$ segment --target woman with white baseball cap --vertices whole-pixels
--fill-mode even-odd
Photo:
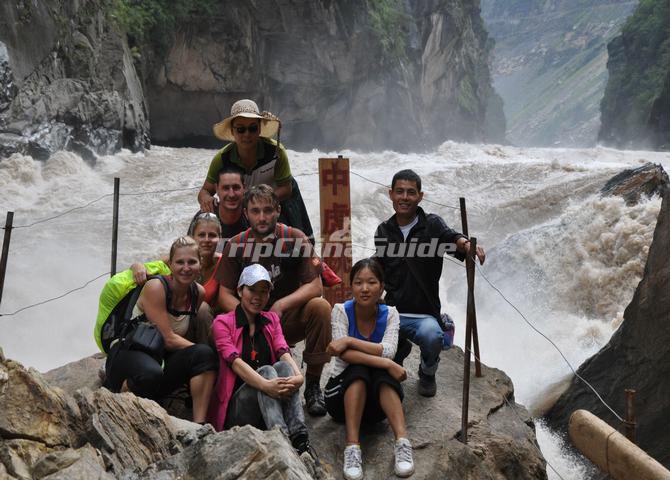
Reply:
[[[216,212],[214,195],[219,171],[232,164],[245,170],[244,182],[247,189],[254,185],[267,184],[271,186],[281,203],[282,213],[281,222],[301,230],[311,239],[313,233],[310,221],[296,181],[292,175],[286,151],[279,141],[281,126],[279,118],[267,111],[261,112],[257,104],[251,99],[243,99],[235,102],[231,107],[230,116],[213,126],[214,136],[229,143],[215,155],[210,164],[204,184],[198,194],[198,201],[203,212]],[[273,139],[276,134],[277,140]]]
[[[283,335],[279,317],[276,313],[263,311],[268,301],[272,284],[268,271],[261,264],[253,264],[246,267],[241,273],[237,288],[241,303],[234,311],[215,317],[212,326],[212,333],[220,359],[220,370],[210,408],[209,419],[217,431],[249,424],[261,429],[271,429],[276,426],[288,437],[299,454],[310,451],[309,439],[298,390],[304,381],[298,366],[291,355],[290,349]]]

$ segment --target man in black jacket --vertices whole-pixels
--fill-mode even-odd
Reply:
[[[448,227],[442,218],[437,215],[425,213],[419,205],[423,197],[420,178],[413,170],[401,170],[394,175],[389,193],[396,214],[378,226],[375,236],[378,258],[384,267],[386,296],[386,303],[397,307],[400,314],[400,342],[396,359],[400,364],[412,349],[407,340],[419,345],[421,352],[421,364],[419,370],[419,393],[424,396],[433,397],[436,392],[435,374],[439,361],[443,343],[443,333],[438,321],[440,315],[439,282],[445,253],[453,255],[461,261],[470,253],[471,244],[467,237]],[[478,247],[476,254],[482,264],[485,258],[484,248]]]

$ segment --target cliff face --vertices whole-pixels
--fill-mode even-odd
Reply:
[[[670,305],[670,264],[667,259],[670,248],[670,196],[666,191],[662,204],[644,272],[644,276],[624,314],[624,321],[606,346],[580,366],[578,373],[595,387],[605,400],[622,416],[625,411],[624,398],[624,389],[631,388],[637,391],[635,406],[636,412],[638,445],[665,466],[670,468],[670,432],[667,427],[667,420],[670,416]],[[621,424],[598,400],[590,389],[576,379],[547,414],[550,425],[566,431],[570,414],[576,409],[586,409],[599,416],[617,429]]]
[[[109,6],[109,0],[94,0],[71,2],[47,0],[38,2],[1,2],[0,7],[0,157],[16,152],[25,152],[37,158],[46,158],[55,151],[62,149],[73,150],[92,161],[94,153],[107,154],[124,147],[136,150],[149,146],[148,118],[141,85],[133,64],[133,59],[123,36],[114,27],[106,13]]]
[[[548,0],[540,2],[529,0],[482,0],[482,14],[488,30],[495,43],[492,67],[495,89],[504,99],[509,139],[512,143],[527,146],[594,146],[600,124],[600,104],[607,80],[607,44],[619,31],[626,18],[637,4],[638,0]]]
[[[601,106],[602,124],[598,138],[604,143],[621,148],[639,148],[670,149],[670,4],[663,0],[643,0],[623,28],[621,34],[608,44],[609,55],[608,68],[610,76]]]
[[[245,97],[254,98],[261,108],[279,115],[283,122],[282,140],[291,148],[341,149],[346,148],[412,150],[429,148],[449,139],[468,141],[503,141],[504,121],[501,102],[492,89],[488,67],[489,43],[479,13],[478,2],[459,0],[376,0],[363,3],[356,0],[303,2],[297,0],[228,3],[216,13],[181,26],[165,60],[159,61],[147,86],[152,122],[152,139],[158,143],[210,146],[220,144],[210,133],[213,124],[228,115],[232,102]]]

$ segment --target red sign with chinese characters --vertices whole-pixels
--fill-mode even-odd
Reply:
[[[341,284],[325,289],[325,297],[331,304],[340,303],[351,298],[351,287],[349,283],[349,274],[352,265],[351,248],[351,212],[350,189],[349,159],[341,157],[335,158],[319,158],[319,167],[321,222],[320,228],[321,234],[321,255],[323,260],[342,280]]]

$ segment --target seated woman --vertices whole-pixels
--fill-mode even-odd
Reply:
[[[211,213],[200,213],[193,220],[189,228],[188,235],[197,242],[200,262],[200,271],[196,281],[204,287],[203,301],[198,309],[197,316],[193,322],[191,322],[188,336],[198,343],[209,343],[213,347],[211,340],[211,325],[217,305],[217,299],[219,284],[214,275],[216,268],[221,257],[220,253],[216,252],[221,234],[221,225],[216,215]],[[147,280],[147,269],[144,263],[135,263],[130,266],[133,273],[133,277],[137,285],[143,285]]]
[[[276,313],[262,311],[269,299],[272,286],[268,271],[259,264],[252,264],[243,269],[238,282],[239,305],[235,310],[215,318],[212,327],[212,333],[220,359],[220,371],[210,409],[210,421],[217,431],[247,424],[263,429],[271,429],[277,425],[288,438],[299,454],[310,451],[309,440],[298,390],[303,382],[303,377],[291,354],[282,332],[279,318]]]
[[[346,447],[344,451],[343,473],[346,480],[358,480],[363,478],[362,459],[359,438],[361,421],[374,424],[387,417],[395,436],[395,475],[405,478],[413,474],[414,468],[411,444],[407,438],[405,419],[401,402],[403,394],[400,382],[406,379],[406,370],[392,360],[398,347],[399,315],[395,308],[381,304],[380,299],[384,289],[382,268],[376,260],[369,258],[358,261],[349,274],[354,299],[334,306],[332,313],[332,341],[328,347],[328,352],[337,357],[331,367],[331,377],[326,385],[325,398],[327,411],[335,421],[346,423]]]
[[[168,265],[173,274],[150,279],[145,283],[133,308],[132,319],[139,319],[155,325],[163,338],[165,351],[161,358],[136,349],[125,340],[118,340],[111,345],[106,363],[106,387],[115,392],[127,389],[139,396],[157,400],[163,398],[184,384],[188,383],[193,401],[193,422],[204,423],[218,368],[217,356],[209,345],[194,343],[185,336],[204,297],[204,288],[196,283],[200,270],[200,264],[197,244],[191,237],[180,237],[171,246]]]

